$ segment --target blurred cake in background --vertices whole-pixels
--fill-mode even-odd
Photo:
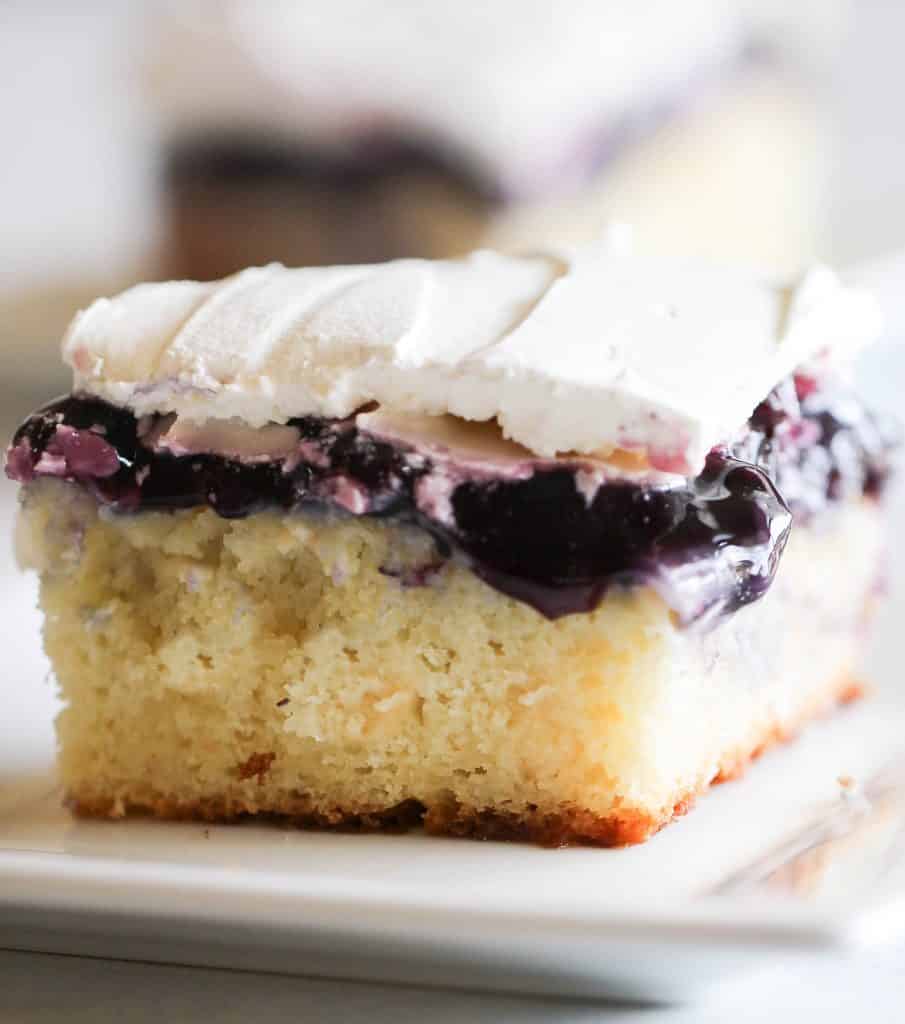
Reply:
[[[819,251],[827,140],[810,66],[825,62],[837,43],[845,5],[838,0],[790,5],[733,0],[535,3],[450,4],[444,0],[376,6],[363,0],[300,3],[197,0],[155,9],[149,34],[149,90],[163,149],[167,231],[163,271],[169,276],[211,279],[248,265],[278,260],[293,265],[372,261],[401,256],[448,256],[487,244],[511,250],[583,242],[612,217],[636,224],[638,246],[663,252],[746,259],[786,270],[808,261]]]

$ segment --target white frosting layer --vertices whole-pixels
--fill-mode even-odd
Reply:
[[[174,412],[189,420],[240,418],[255,427],[305,414],[344,417],[371,400],[396,413],[451,414],[469,420],[497,420],[506,436],[539,455],[643,448],[656,469],[697,472],[709,448],[731,436],[774,385],[795,368],[827,353],[844,360],[879,331],[879,314],[871,296],[843,286],[828,268],[816,268],[792,289],[743,270],[641,257],[614,239],[573,254],[516,258],[483,251],[458,261],[401,260],[381,265],[289,270],[278,265],[250,269],[221,282],[146,284],[97,302],[76,317],[63,342],[64,357],[75,371],[75,387],[143,413]]]

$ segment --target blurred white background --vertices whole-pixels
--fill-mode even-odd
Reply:
[[[829,238],[832,250],[826,256],[841,264],[874,259],[889,250],[905,247],[905,125],[896,110],[897,98],[905,94],[905,62],[902,55],[902,41],[905,36],[905,5],[897,0],[856,0],[852,35],[834,84],[833,102],[839,128],[836,166],[833,175],[833,200]]]
[[[6,144],[0,172],[0,210],[3,290],[39,284],[50,278],[121,276],[122,266],[139,260],[153,226],[153,157],[145,119],[141,116],[136,55],[140,29],[140,4],[133,2],[105,3],[100,0],[17,2],[0,3],[0,119]]]

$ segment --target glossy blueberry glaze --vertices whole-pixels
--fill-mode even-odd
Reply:
[[[305,417],[290,421],[300,434],[300,456],[286,460],[245,462],[214,454],[177,455],[145,443],[156,423],[86,395],[65,397],[34,413],[17,431],[7,458],[7,474],[25,484],[41,474],[62,477],[90,489],[102,503],[121,513],[207,506],[228,519],[267,509],[333,508],[416,525],[430,532],[436,543],[436,557],[427,567],[405,571],[405,586],[428,584],[446,559],[456,552],[488,584],[552,617],[594,609],[609,587],[648,584],[659,590],[682,622],[711,621],[761,597],[772,580],[793,520],[813,517],[833,502],[856,495],[879,493],[887,476],[890,439],[851,394],[824,390],[808,377],[783,382],[754,412],[746,428],[732,444],[712,450],[699,477],[670,485],[609,478],[589,497],[578,484],[582,461],[540,461],[525,480],[463,475],[450,488],[451,515],[440,516],[420,498],[418,483],[441,469],[428,454],[383,441],[357,428],[354,421]]]

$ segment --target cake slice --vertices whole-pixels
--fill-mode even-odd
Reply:
[[[421,821],[433,833],[611,845],[644,841],[712,783],[732,775],[763,748],[859,689],[853,672],[881,556],[880,498],[888,471],[888,436],[850,391],[845,367],[878,326],[872,301],[821,267],[787,288],[734,269],[643,258],[612,242],[573,252],[517,258],[483,252],[462,260],[308,269],[254,268],[217,283],[144,284],[79,313],[62,343],[75,374],[73,393],[34,413],[13,437],[6,472],[23,485],[19,537],[21,560],[40,571],[46,645],[66,704],[58,722],[62,780],[79,813],[115,817],[134,811],[214,821],[269,814],[303,825],[380,827]]]
[[[297,265],[377,261],[404,256],[455,257],[481,245],[516,251],[593,240],[610,217],[634,222],[639,243],[661,253],[744,259],[797,271],[819,251],[829,140],[816,69],[826,66],[844,33],[846,0],[824,0],[820,7],[733,0],[636,0],[631,4],[557,2],[461,4],[430,0],[383,5],[378,17],[368,0],[335,0],[329,5],[234,1],[168,6],[154,12],[148,45],[147,101],[158,127],[166,230],[163,258],[165,276],[213,278],[274,259]]]

